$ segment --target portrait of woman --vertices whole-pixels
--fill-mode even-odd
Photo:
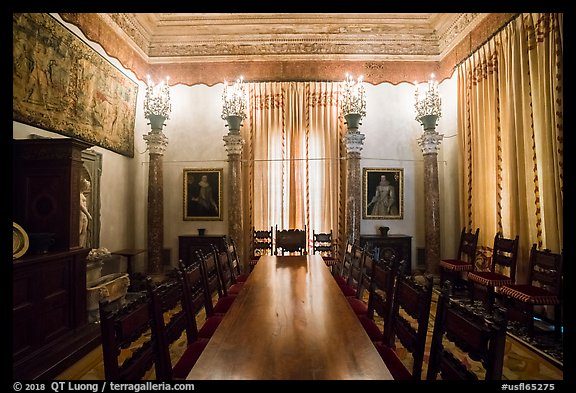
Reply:
[[[403,169],[399,168],[381,169],[383,168],[364,168],[363,173],[363,219],[398,219],[403,218]]]

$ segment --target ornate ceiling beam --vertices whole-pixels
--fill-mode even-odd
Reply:
[[[184,50],[188,57],[173,56],[168,58],[155,59],[147,54],[152,48],[141,49],[151,32],[138,26],[128,26],[124,24],[115,30],[105,19],[109,18],[117,21],[123,18],[116,14],[60,13],[62,19],[76,26],[91,40],[101,45],[109,56],[118,59],[123,66],[134,72],[138,79],[145,81],[147,74],[158,80],[169,74],[171,84],[195,85],[200,84],[211,86],[242,74],[246,81],[341,80],[347,72],[364,76],[365,82],[376,85],[385,82],[395,84],[417,80],[427,80],[433,71],[439,81],[451,77],[455,66],[468,57],[500,28],[518,14],[504,13],[490,14],[485,18],[441,59],[418,61],[419,57],[413,55],[406,60],[407,53],[399,46],[383,47],[378,55],[369,53],[379,52],[376,48],[357,43],[348,42],[351,46],[338,47],[337,43],[331,42],[332,50],[301,39],[288,42],[270,41],[263,48],[251,47],[252,55],[248,60],[243,60],[246,50],[228,48],[232,53],[224,51],[225,57],[211,57],[209,47],[192,46],[185,50],[186,44],[175,50]],[[128,39],[125,29],[132,29],[130,35],[140,37],[138,45]],[[199,56],[204,61],[190,60],[190,50]],[[285,53],[281,59],[278,53]],[[357,46],[355,53],[352,46]]]

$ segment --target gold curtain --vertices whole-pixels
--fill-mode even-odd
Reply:
[[[312,231],[325,232],[332,230],[336,238],[343,237],[344,221],[341,193],[343,165],[340,164],[340,144],[345,131],[343,121],[339,116],[340,84],[331,82],[263,82],[259,83],[248,83],[249,104],[248,112],[242,132],[245,139],[243,154],[243,186],[245,190],[244,219],[246,229],[245,249],[250,251],[252,226],[260,230],[278,226],[278,229],[307,228],[309,245],[311,245]]]
[[[561,33],[563,19],[561,14],[525,13],[511,22],[458,67],[458,117],[460,136],[461,209],[462,226],[480,227],[480,254],[489,255],[495,234],[501,231],[505,237],[519,236],[520,243],[517,270],[517,282],[525,282],[529,268],[529,251],[532,244],[558,252],[563,249],[563,121],[562,90],[563,86]]]

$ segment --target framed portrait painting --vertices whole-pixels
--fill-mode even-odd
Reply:
[[[363,219],[403,219],[404,207],[404,176],[402,168],[363,168],[363,180],[362,215]]]
[[[199,221],[210,220],[223,220],[222,209],[222,181],[223,169],[201,169],[196,168],[192,169],[184,169],[183,174],[183,220],[195,220]]]

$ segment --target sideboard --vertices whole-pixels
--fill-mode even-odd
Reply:
[[[385,259],[394,262],[406,261],[406,273],[410,273],[411,269],[412,257],[411,246],[412,236],[401,234],[390,234],[386,236],[376,235],[368,235],[360,234],[360,245],[367,251],[373,253],[377,253],[379,259]]]
[[[204,253],[212,252],[211,245],[214,244],[218,250],[225,251],[226,249],[226,235],[206,235],[202,236],[198,235],[181,235],[179,238],[179,250],[178,259],[181,260],[186,264],[194,257],[196,251],[200,250]]]

